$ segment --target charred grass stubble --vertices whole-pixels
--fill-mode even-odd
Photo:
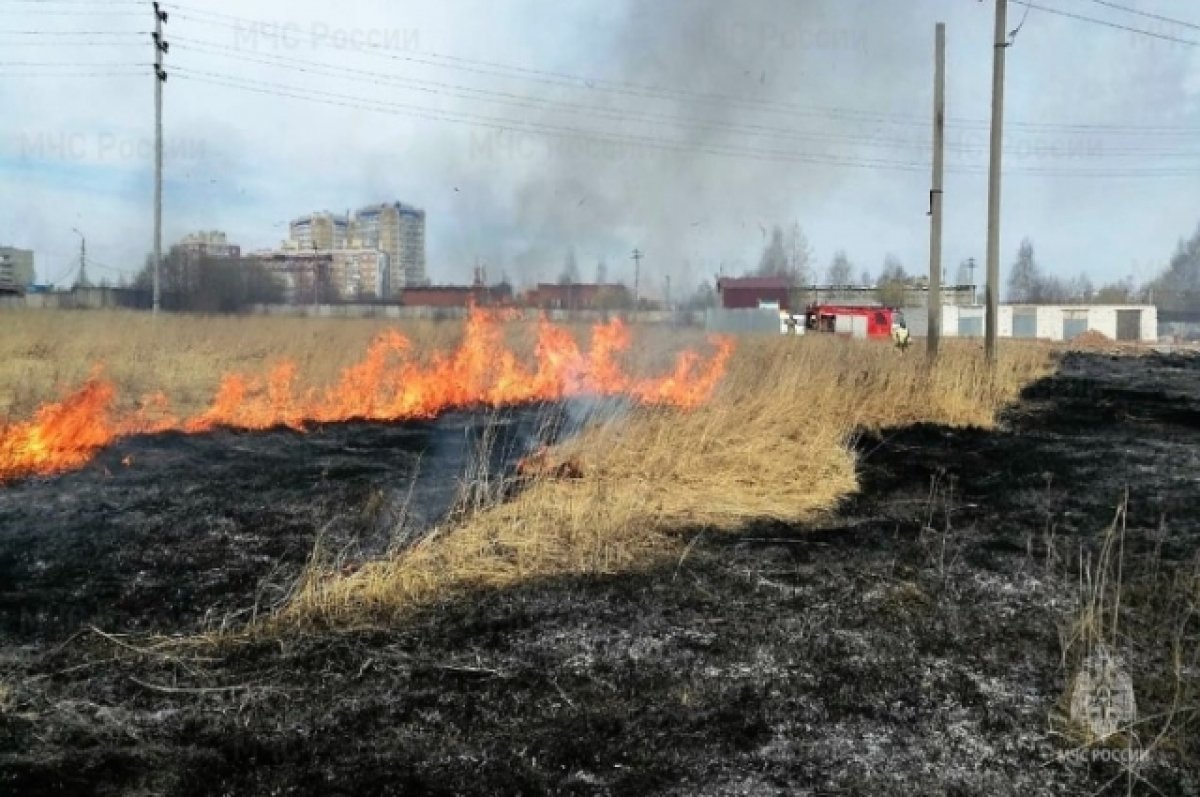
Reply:
[[[311,567],[277,621],[353,625],[383,622],[440,596],[469,589],[506,586],[528,578],[573,574],[601,574],[651,566],[687,552],[679,529],[731,530],[754,518],[799,523],[831,509],[857,486],[852,440],[856,431],[923,422],[991,427],[1000,408],[1016,399],[1021,388],[1051,370],[1051,351],[1043,345],[1005,342],[997,370],[987,368],[981,346],[974,342],[949,341],[933,368],[918,351],[902,353],[887,344],[833,339],[740,339],[727,374],[708,405],[689,413],[643,409],[599,423],[550,452],[555,461],[579,466],[582,478],[562,478],[550,467],[509,500],[491,505],[435,530],[415,545],[349,572]]]

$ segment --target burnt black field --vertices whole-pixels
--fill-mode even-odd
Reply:
[[[541,409],[392,426],[346,424],[296,433],[171,435],[125,441],[80,472],[0,488],[0,714],[0,795],[356,795],[1195,794],[1200,792],[1200,620],[1188,610],[1200,602],[1200,357],[1069,354],[1057,374],[1031,386],[994,431],[922,425],[859,438],[861,488],[837,513],[808,528],[756,523],[731,536],[692,528],[687,556],[662,568],[617,576],[553,580],[443,602],[392,628],[288,635],[219,645],[155,647],[157,637],[240,624],[281,601],[316,546],[346,562],[400,546],[451,511],[482,440],[497,477],[535,444],[560,432]],[[1072,752],[1054,722],[1070,677],[1060,633],[1075,612],[1080,552],[1094,552],[1124,497],[1128,496],[1120,644],[1133,677],[1147,756],[1134,768]]]

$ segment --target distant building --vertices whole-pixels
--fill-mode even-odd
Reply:
[[[792,281],[785,277],[723,277],[716,281],[720,307],[727,309],[754,309],[762,307],[773,307],[785,310],[791,309]]]
[[[331,250],[347,248],[350,235],[350,223],[349,218],[326,212],[308,214],[295,220],[289,224],[289,240],[285,248],[311,250]]]
[[[202,231],[186,235],[170,248],[173,253],[181,253],[192,259],[212,258],[235,259],[241,257],[241,249],[238,245],[229,243],[225,232],[215,231]]]
[[[23,289],[35,282],[35,276],[34,255],[33,251],[4,246],[0,246],[0,285],[7,286],[11,289]]]
[[[878,287],[865,286],[811,285],[790,288],[790,307],[803,308],[813,303],[823,303],[845,305],[873,305],[882,304]],[[977,291],[975,285],[943,285],[940,292],[942,305],[966,306],[975,304]],[[903,300],[897,302],[898,306],[907,308],[928,306],[929,287],[926,283],[903,286]]]
[[[246,257],[246,261],[256,263],[280,281],[284,289],[284,301],[289,304],[328,302],[332,298],[331,275],[333,271],[333,253],[329,251],[293,250],[256,251]]]
[[[389,258],[386,253],[372,249],[341,249],[331,250],[283,248],[252,253],[245,258],[260,265],[264,270],[278,278],[283,285],[285,302],[292,303],[349,301],[382,298],[389,296],[388,273]]]
[[[377,281],[379,298],[395,297],[406,287],[427,285],[425,234],[425,211],[400,202],[367,205],[351,215],[338,215],[327,212],[312,213],[290,222],[288,239],[282,246],[283,251],[301,251],[330,252],[360,250],[380,252],[387,256],[387,278]]]
[[[470,286],[426,286],[405,288],[400,294],[401,304],[405,306],[446,308],[474,306],[483,307],[505,306],[512,303],[512,287],[504,284],[493,286],[474,285]]]
[[[386,253],[389,258],[389,285],[393,295],[407,287],[427,285],[425,233],[425,210],[399,202],[367,206],[357,211],[351,224],[350,247],[377,249]]]
[[[389,254],[376,249],[344,249],[333,249],[330,267],[330,285],[336,298],[347,300],[384,298],[390,295]]]
[[[881,305],[879,289],[871,286],[837,285],[818,285],[796,286],[787,277],[725,277],[718,279],[719,306],[726,309],[751,309],[766,307],[798,311],[814,303],[845,305]],[[974,285],[946,285],[941,288],[941,304],[954,306],[974,305],[976,290]],[[903,300],[896,303],[903,307],[923,307],[928,305],[929,285],[918,283],[904,287]]]
[[[610,283],[577,283],[565,284],[541,283],[536,288],[525,293],[522,300],[527,306],[548,310],[591,310],[627,308],[633,306],[633,297],[631,292],[624,284]]]

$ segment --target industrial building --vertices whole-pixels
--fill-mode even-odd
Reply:
[[[751,277],[729,278],[724,277],[717,280],[717,290],[719,297],[719,307],[726,309],[754,309],[762,307],[770,307],[786,310],[792,309],[791,299],[792,283],[787,277]]]
[[[259,264],[269,273],[277,277],[284,286],[284,300],[289,303],[308,303],[383,298],[389,296],[389,258],[386,253],[372,249],[305,250],[296,248],[255,252],[246,258]]]
[[[625,285],[617,283],[570,283],[564,284],[540,283],[536,288],[526,292],[522,297],[522,302],[525,306],[547,310],[565,310],[570,311],[619,309],[633,307],[633,295]]]
[[[35,282],[35,276],[34,255],[33,251],[4,246],[0,250],[0,289],[5,289],[9,291],[22,291],[28,286]]]
[[[1157,342],[1159,333],[1157,308],[1152,305],[999,305],[997,333],[999,337],[1067,341],[1093,330],[1117,342]],[[781,309],[770,305],[757,308],[713,308],[706,314],[706,326],[710,331],[777,334],[781,329],[779,315]],[[962,305],[944,304],[941,309],[942,333],[944,337],[982,337],[985,332],[985,308],[980,305]],[[928,307],[902,307],[907,327],[914,337],[925,337],[928,331]]]
[[[469,306],[486,307],[508,306],[512,303],[513,294],[511,287],[505,284],[486,286],[477,284],[470,286],[425,286],[405,288],[400,294],[401,306],[410,307],[447,308],[464,308]]]
[[[818,285],[796,286],[786,277],[740,277],[736,278],[720,278],[717,283],[720,307],[727,309],[740,309],[771,307],[797,312],[814,303],[842,305],[875,305],[880,303],[879,297],[880,289],[876,287],[851,285]],[[947,305],[973,305],[976,301],[976,285],[948,285],[941,288],[941,302]],[[895,303],[903,307],[927,307],[929,289],[927,284],[903,285],[903,298]]]

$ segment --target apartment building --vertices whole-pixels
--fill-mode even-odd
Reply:
[[[35,279],[34,254],[33,250],[27,250],[6,246],[0,246],[0,281],[11,286],[23,288],[34,283]]]
[[[289,226],[289,245],[285,248],[325,251],[346,248],[350,235],[350,221],[347,216],[326,212],[307,214],[292,221]]]
[[[429,285],[426,272],[425,210],[399,202],[366,206],[355,213],[351,226],[350,248],[378,249],[389,256],[389,295],[396,295],[406,287]]]

